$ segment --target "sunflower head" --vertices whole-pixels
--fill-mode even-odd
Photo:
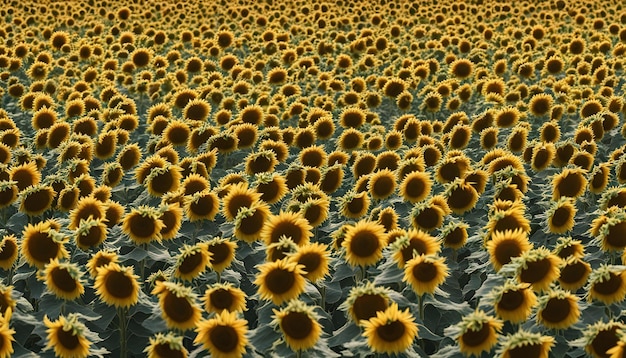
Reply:
[[[578,305],[578,297],[568,291],[560,289],[551,289],[545,294],[538,298],[537,322],[551,329],[565,329],[577,322],[580,316],[580,311]]]
[[[163,358],[170,357],[185,358],[188,356],[188,352],[183,343],[183,337],[169,331],[167,334],[159,333],[149,339],[149,345],[144,350],[148,358]]]
[[[447,335],[455,338],[459,344],[460,351],[466,355],[474,355],[479,356],[484,352],[490,352],[497,343],[498,337],[503,325],[502,321],[488,315],[483,310],[477,310],[463,317],[461,321],[457,325],[447,329]]]
[[[218,283],[208,287],[202,299],[206,311],[211,312],[218,313],[226,309],[229,312],[242,312],[246,310],[246,294],[239,288],[235,287],[230,283]]]
[[[520,328],[516,333],[505,336],[501,343],[497,353],[504,358],[522,357],[531,355],[541,358],[548,358],[550,352],[555,343],[555,339],[550,336],[543,336],[539,333],[533,333]]]
[[[206,247],[210,254],[210,264],[213,270],[220,273],[231,264],[235,257],[235,253],[237,248],[237,243],[226,238],[219,237],[215,237],[210,240],[206,242]]]
[[[345,234],[345,238],[342,243],[345,250],[347,262],[353,266],[368,266],[376,263],[382,256],[382,250],[387,242],[387,235],[384,226],[377,223],[365,220],[362,220],[349,227]]]
[[[44,281],[49,291],[59,298],[66,300],[72,300],[77,298],[84,293],[84,289],[82,279],[83,274],[75,263],[65,262],[60,262],[56,257],[45,266],[40,279]]]
[[[56,258],[64,258],[70,256],[64,245],[68,238],[58,231],[53,222],[47,221],[45,222],[40,222],[34,225],[28,224],[23,231],[22,235],[23,239],[21,243],[20,252],[29,264],[38,268],[42,268],[52,260]]]
[[[303,266],[286,258],[269,262],[259,265],[259,272],[254,282],[258,289],[261,299],[268,300],[272,300],[274,304],[279,305],[287,301],[297,297],[305,290],[305,283]]]
[[[493,289],[487,296],[488,301],[493,303],[496,315],[504,320],[514,323],[518,323],[526,321],[532,312],[537,303],[537,296],[527,284],[517,282],[512,279],[508,279],[504,284]]]
[[[619,266],[603,264],[601,266],[593,270],[589,276],[588,283],[586,289],[587,293],[587,297],[589,301],[597,300],[607,305],[623,301],[626,296],[626,272]]]
[[[115,251],[105,250],[100,250],[94,254],[87,262],[86,267],[91,277],[94,278],[97,276],[97,269],[106,265],[110,263],[118,263],[119,258]]]
[[[404,274],[403,281],[409,283],[418,296],[428,293],[433,294],[440,284],[441,285],[449,275],[448,267],[445,263],[445,259],[434,255],[419,255],[406,262],[404,269]]]
[[[155,287],[151,293],[158,296],[159,302],[163,317],[168,327],[184,331],[195,328],[201,319],[201,309],[196,301],[196,295],[190,287],[187,287],[182,284],[168,281],[157,281]]]
[[[93,286],[100,299],[110,306],[121,307],[130,307],[138,302],[139,292],[140,288],[137,280],[139,277],[135,275],[133,267],[129,266],[121,266],[114,262],[112,262],[96,268],[96,278]]]
[[[303,246],[297,247],[296,252],[290,255],[290,260],[294,261],[303,266],[304,273],[304,277],[312,282],[318,281],[324,278],[329,272],[330,253],[326,245],[319,243],[310,243]]]
[[[17,238],[12,234],[10,235],[4,235],[0,241],[0,268],[5,270],[9,270],[13,266],[16,261],[18,257],[19,251],[19,247],[17,242]]]
[[[414,321],[414,318],[408,309],[401,312],[395,302],[382,311],[378,311],[375,316],[366,321],[362,321],[361,324],[364,328],[363,335],[367,339],[368,345],[374,352],[383,353],[394,353],[396,354],[405,352],[410,347],[417,336],[418,332],[418,328]]]
[[[180,252],[174,265],[174,277],[176,277],[186,281],[190,281],[202,274],[210,263],[210,253],[204,244],[196,244],[191,246],[186,244],[179,249]]]
[[[287,345],[295,352],[312,348],[318,341],[322,331],[318,315],[315,311],[314,307],[310,306],[299,300],[291,300],[284,309],[279,310],[273,309],[274,314],[273,317],[272,325],[279,328],[284,338]]]
[[[92,344],[87,337],[90,333],[88,329],[83,323],[78,320],[78,314],[72,313],[66,316],[59,316],[58,320],[52,321],[45,314],[44,319],[44,324],[47,328],[47,344],[45,350],[53,348],[56,356],[61,357],[87,357],[89,354],[89,350]]]
[[[517,269],[518,281],[530,284],[535,291],[545,291],[559,276],[559,269],[561,265],[561,259],[544,247],[532,249],[522,252],[520,256],[511,259]]]
[[[612,320],[605,322],[598,322],[593,324],[587,325],[583,331],[583,337],[581,337],[582,344],[584,344],[585,351],[594,358],[608,357],[607,351],[618,345],[619,339],[620,341],[619,332],[625,330],[626,326],[623,322]]]
[[[138,244],[147,243],[154,240],[161,240],[161,235],[160,233],[164,226],[163,222],[159,219],[160,215],[157,208],[149,206],[139,206],[141,207],[134,208],[124,216],[122,227],[122,231],[130,237],[132,241]]]
[[[193,342],[197,344],[202,343],[203,347],[209,351],[211,355],[216,357],[241,356],[245,353],[248,342],[247,334],[248,330],[247,321],[238,317],[237,312],[229,312],[224,310],[209,319],[201,321],[197,326],[195,330],[198,334]]]
[[[564,259],[562,267],[560,268],[559,285],[564,289],[574,292],[584,286],[588,279],[588,278],[592,271],[591,265],[583,260],[581,257],[573,256],[569,256],[568,258]]]

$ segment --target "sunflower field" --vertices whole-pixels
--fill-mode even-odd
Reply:
[[[626,357],[626,100],[626,5],[621,1],[371,0],[62,1],[2,0],[0,31],[0,358],[17,357],[216,357],[495,357]]]

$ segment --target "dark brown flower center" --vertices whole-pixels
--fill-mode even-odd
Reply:
[[[380,311],[384,311],[388,306],[387,302],[384,297],[380,295],[372,294],[365,294],[356,298],[352,306],[352,310],[358,321],[363,320],[368,320],[373,317],[376,317],[376,313]]]
[[[302,228],[297,223],[290,220],[283,220],[276,223],[272,231],[271,236],[271,242],[278,242],[282,236],[289,238],[297,245],[299,244],[303,237],[302,232]]]
[[[374,254],[379,249],[381,245],[379,237],[373,232],[366,230],[362,230],[355,233],[351,241],[350,246],[350,251],[355,255],[359,257],[368,257]]]
[[[185,356],[183,352],[179,350],[173,349],[171,349],[169,344],[156,344],[153,349],[157,356],[160,357],[182,358],[186,357]]]
[[[591,343],[591,345],[598,356],[604,358],[608,358],[610,355],[605,352],[618,344],[618,338],[616,332],[618,327],[612,327],[608,329],[600,331],[596,336]]]
[[[140,214],[134,214],[131,218],[129,222],[130,232],[135,236],[141,239],[151,239],[155,232],[156,226],[153,218],[149,216],[144,216]]]
[[[306,314],[302,312],[290,312],[285,316],[284,316],[281,322],[281,327],[285,335],[298,340],[303,339],[307,337],[312,333],[313,329],[313,323],[310,317]]]
[[[541,281],[545,278],[552,266],[552,264],[550,260],[546,258],[536,261],[527,262],[527,268],[521,270],[520,276],[521,282],[532,283],[536,283]]]
[[[252,235],[260,232],[264,225],[266,217],[264,213],[258,209],[250,216],[246,217],[242,219],[239,225],[239,231],[247,235]]]
[[[227,353],[227,352],[231,352],[236,349],[239,343],[239,336],[234,328],[230,326],[219,325],[210,330],[209,337],[211,342],[219,351]]]
[[[540,313],[542,317],[546,322],[553,323],[559,323],[564,321],[568,316],[571,312],[572,308],[568,299],[564,298],[552,298],[548,300],[548,301],[544,309]]]
[[[428,283],[426,282],[430,282],[437,277],[438,273],[438,269],[434,263],[427,262],[423,262],[414,266],[412,271],[413,275],[418,281]]]
[[[230,309],[234,302],[234,297],[230,291],[222,288],[212,291],[210,295],[210,300],[211,304],[219,310]]]
[[[431,230],[439,226],[442,219],[440,210],[434,207],[428,207],[423,210],[413,218],[414,223],[418,226],[427,230]]]
[[[623,284],[622,277],[614,273],[610,273],[610,276],[608,280],[606,280],[594,283],[593,287],[592,289],[596,292],[602,295],[611,295],[617,292]]]
[[[448,204],[451,208],[460,209],[464,209],[473,204],[477,198],[475,190],[470,186],[464,186],[457,188],[451,192],[448,198]]]
[[[480,346],[482,344],[488,339],[491,333],[490,326],[488,323],[483,323],[481,328],[477,330],[468,329],[461,337],[462,340],[465,345],[472,347]]]
[[[560,228],[566,225],[570,220],[572,216],[572,213],[570,209],[565,207],[561,207],[557,209],[556,209],[554,213],[551,218],[551,224],[557,228]]]
[[[393,177],[387,176],[380,176],[373,182],[372,191],[376,196],[381,197],[386,197],[390,195],[393,191],[395,187],[395,181]]]
[[[203,260],[203,256],[201,252],[196,252],[185,257],[180,265],[179,264],[178,270],[183,274],[187,274],[192,272],[198,268],[201,264]]]
[[[504,240],[497,244],[495,251],[495,255],[496,260],[500,265],[504,265],[510,262],[512,258],[520,256],[522,252],[522,248],[520,247],[520,243],[514,239],[507,239],[509,240]]]
[[[316,271],[321,264],[322,259],[319,253],[313,252],[303,254],[299,257],[298,264],[304,265],[304,269],[307,273],[311,273]]]
[[[10,259],[14,254],[17,250],[17,246],[16,243],[10,240],[3,240],[3,244],[4,244],[0,249],[0,261],[2,261]]]
[[[67,292],[72,292],[76,289],[77,285],[76,281],[70,274],[66,269],[55,267],[50,274],[53,282],[56,287],[62,291]]]
[[[211,260],[211,264],[215,266],[220,264],[226,260],[230,257],[231,253],[230,247],[225,243],[217,243],[217,244],[209,246],[208,250],[212,253]]]
[[[560,280],[565,283],[571,284],[575,283],[584,278],[587,272],[587,267],[581,262],[577,262],[566,266],[561,269],[560,276]]]
[[[192,318],[194,314],[193,307],[185,297],[178,297],[174,294],[166,291],[163,306],[164,311],[170,319],[176,322],[182,323],[186,322]]]
[[[511,290],[503,293],[500,299],[497,304],[498,309],[508,311],[513,311],[517,309],[522,306],[526,298],[523,292],[516,290]]]
[[[80,344],[79,337],[73,334],[71,330],[69,331],[64,331],[62,326],[56,328],[57,337],[59,342],[64,348],[68,350],[72,350],[76,348]]]
[[[569,174],[562,178],[562,179],[557,186],[557,188],[561,196],[571,197],[575,197],[580,191],[583,187],[584,181],[583,175],[575,174]]]
[[[610,225],[608,234],[605,239],[612,247],[622,248],[626,247],[626,222],[620,222],[616,224],[611,226]]]
[[[110,295],[117,298],[128,298],[132,296],[134,292],[134,287],[132,282],[132,278],[128,277],[124,272],[111,271],[113,272],[108,272],[105,280],[105,284],[106,292]]]
[[[540,357],[542,350],[542,346],[539,342],[535,344],[531,344],[517,347],[513,348],[508,351],[510,358],[519,358]]]
[[[383,340],[389,342],[394,342],[402,338],[406,331],[406,328],[403,322],[397,321],[393,321],[384,325],[377,327],[376,332],[379,337]]]
[[[267,287],[272,293],[277,294],[282,294],[287,292],[294,286],[295,280],[294,273],[284,269],[276,268],[268,273],[265,279],[265,283]]]
[[[52,259],[56,257],[60,248],[58,243],[56,243],[53,239],[49,237],[47,233],[38,232],[31,234],[28,243],[28,251],[35,261],[42,263],[48,263]]]

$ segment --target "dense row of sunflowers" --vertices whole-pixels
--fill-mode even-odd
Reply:
[[[626,130],[623,74],[626,51],[626,10],[620,2],[515,1],[512,5],[493,1],[227,1],[211,2],[91,1],[67,2],[4,1],[0,11],[0,230],[0,358],[56,356],[241,357],[425,356],[578,357],[622,357],[626,352],[626,253]]]

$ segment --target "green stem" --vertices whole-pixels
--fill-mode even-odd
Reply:
[[[120,307],[117,312],[118,314],[120,334],[120,358],[127,358],[127,348],[126,331],[127,327],[126,308]]]
[[[221,283],[221,272],[217,272],[216,270],[217,279],[217,283]]]
[[[419,307],[419,316],[422,321],[424,320],[424,295],[419,295],[418,299]]]
[[[296,358],[301,358],[302,356],[302,351],[300,348],[296,353]]]

